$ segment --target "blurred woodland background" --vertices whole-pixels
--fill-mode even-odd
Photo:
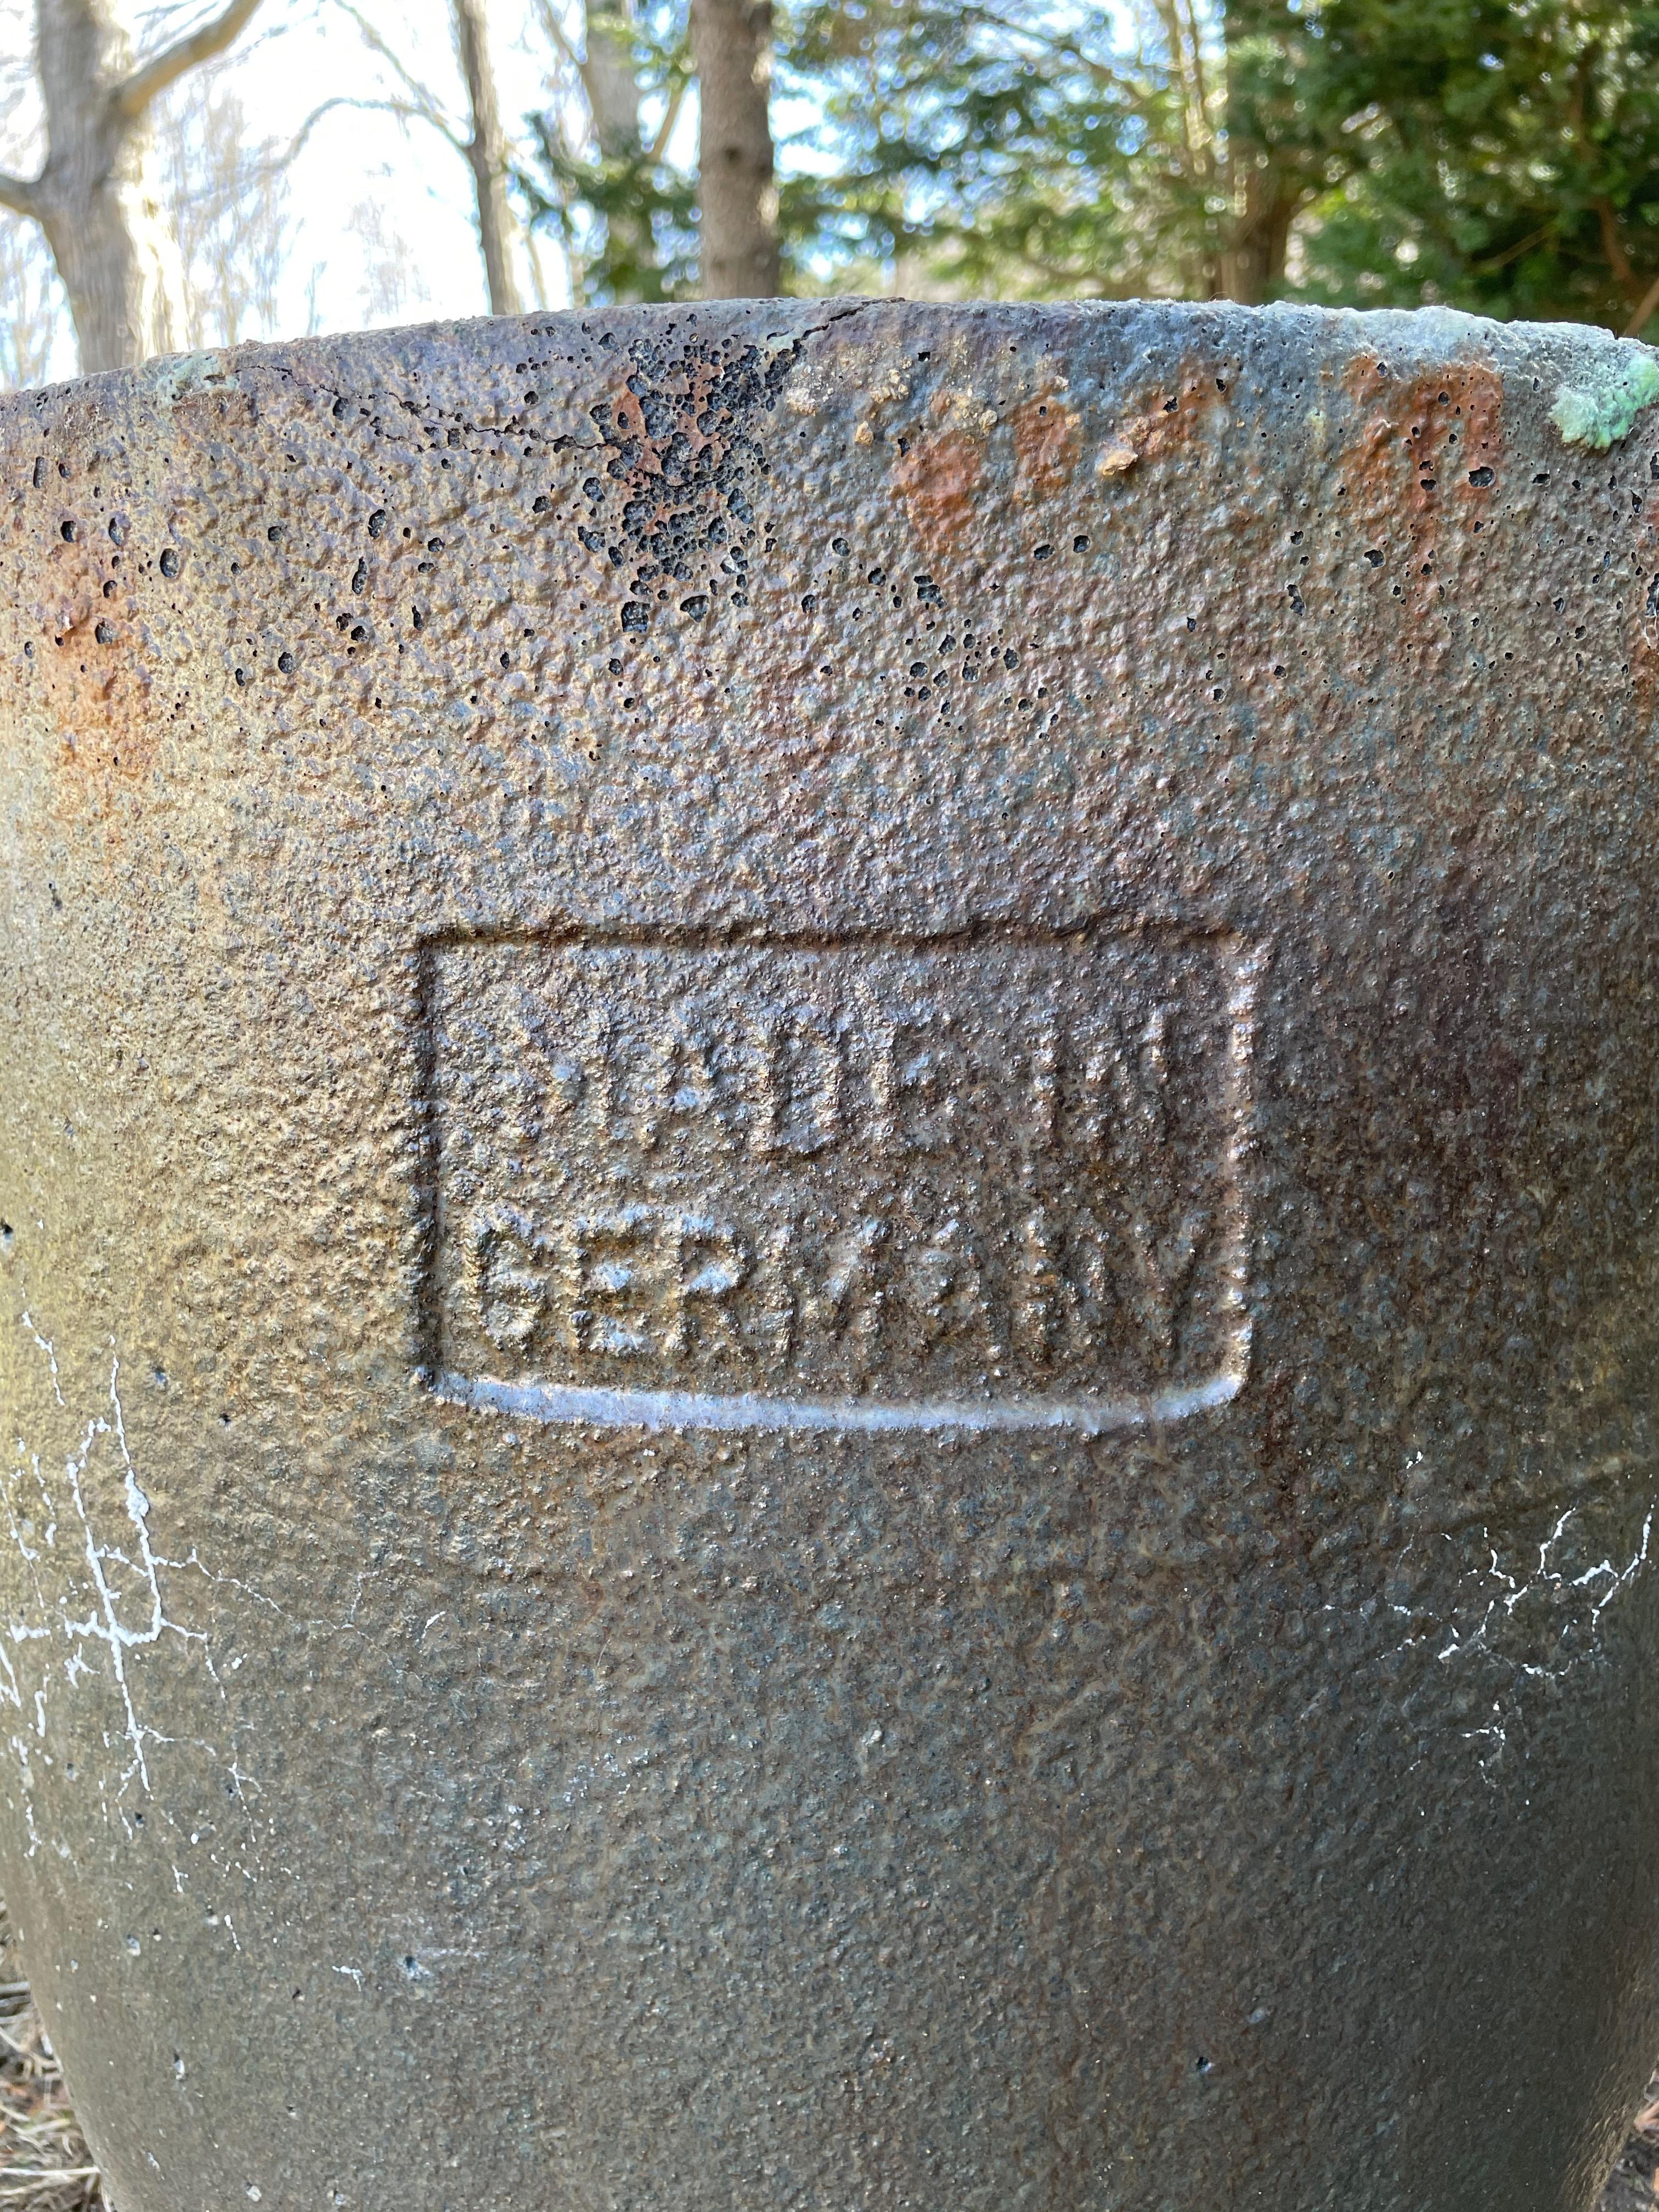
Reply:
[[[1581,0],[240,0],[128,9],[125,0],[0,0],[0,380],[15,385],[244,337],[539,306],[775,293],[903,292],[914,296],[1281,298],[1368,306],[1443,303],[1501,316],[1569,317],[1654,337],[1659,319],[1659,8]]]

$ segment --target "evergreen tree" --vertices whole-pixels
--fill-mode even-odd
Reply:
[[[921,290],[945,295],[1290,298],[1358,305],[1448,304],[1502,316],[1571,317],[1659,334],[1659,7],[1585,0],[1133,0],[1115,7],[1072,0],[797,0],[776,11],[776,94],[814,121],[782,149],[780,221],[788,289]],[[695,180],[670,169],[656,147],[621,163],[562,151],[544,130],[543,216],[592,240],[627,204],[647,209],[664,250],[661,292],[687,292],[696,281]],[[659,106],[688,76],[682,0],[653,0],[636,49]],[[599,252],[589,258],[594,296],[625,296]]]

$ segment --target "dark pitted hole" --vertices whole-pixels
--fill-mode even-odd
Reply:
[[[427,541],[427,550],[434,552],[438,552],[444,550],[445,541],[440,537],[433,537]]]
[[[1091,542],[1087,533],[1079,533],[1073,538],[1073,551],[1080,552],[1088,550]]]
[[[284,534],[283,527],[280,524],[274,524],[269,526],[267,532],[268,540],[273,544],[280,543]]]
[[[295,653],[289,650],[284,650],[278,654],[277,665],[280,672],[285,673],[292,673],[295,665]]]
[[[1044,542],[1038,544],[1034,550],[1033,557],[1036,560],[1045,560],[1051,556],[1054,549],[1050,543]]]
[[[816,593],[808,592],[803,595],[800,604],[803,611],[809,614],[815,612],[818,603]]]
[[[383,533],[387,525],[388,517],[385,508],[378,508],[370,514],[368,525],[368,531],[371,538],[379,538]]]
[[[128,534],[128,526],[125,517],[116,513],[111,516],[107,526],[108,534],[112,542],[118,546],[125,545]]]
[[[175,549],[170,547],[163,550],[160,557],[161,573],[168,579],[175,578],[179,572],[180,564],[179,555]]]
[[[66,542],[74,542],[76,536],[76,526],[73,520],[65,519],[60,525],[61,538]]]
[[[95,624],[94,637],[96,642],[106,645],[114,642],[115,634],[113,627],[107,619],[101,619]]]
[[[848,542],[842,537],[837,536],[832,541],[832,550],[839,556],[845,556],[849,550]]]
[[[608,662],[609,672],[614,676],[618,675],[622,672],[623,664],[620,659],[612,656]]]
[[[1472,486],[1484,488],[1491,485],[1495,481],[1495,472],[1492,467],[1486,465],[1469,471],[1468,480]]]
[[[1374,567],[1381,567],[1384,559],[1383,552],[1377,549],[1369,549],[1365,553],[1364,558],[1369,564]]]
[[[624,604],[621,611],[621,623],[623,629],[631,632],[642,632],[647,629],[650,619],[650,610],[648,603],[637,600],[629,600]]]

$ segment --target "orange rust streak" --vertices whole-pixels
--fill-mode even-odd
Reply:
[[[149,713],[151,675],[135,651],[135,612],[129,587],[118,576],[113,597],[105,597],[106,563],[96,550],[77,542],[55,546],[48,556],[47,589],[35,606],[41,639],[38,660],[51,714],[61,733],[57,772],[64,813],[76,817],[107,812],[118,787],[136,785],[153,767],[160,742],[160,731]],[[103,641],[96,634],[101,623],[110,633]]]
[[[1212,376],[1188,374],[1180,380],[1172,403],[1168,398],[1122,426],[1121,436],[1144,464],[1180,451],[1191,442],[1224,397]]]
[[[891,479],[917,537],[933,553],[950,554],[972,529],[977,495],[984,482],[985,458],[980,443],[962,430],[949,430],[920,439],[895,465]]]
[[[1486,502],[1469,473],[1481,466],[1497,467],[1503,457],[1502,381],[1495,369],[1481,362],[1454,367],[1402,381],[1379,374],[1377,363],[1356,362],[1344,381],[1352,397],[1371,410],[1344,456],[1344,477],[1351,495],[1366,505],[1406,512],[1417,521],[1481,517]],[[1469,495],[1469,503],[1449,508],[1446,499],[1455,490]]]
[[[1050,396],[1024,402],[1009,417],[1016,461],[1016,497],[1036,501],[1070,488],[1080,456],[1077,419],[1057,397]]]

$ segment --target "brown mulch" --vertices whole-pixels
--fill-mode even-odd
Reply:
[[[25,1982],[6,1973],[6,1924],[0,1909],[0,2212],[111,2212],[96,2166],[92,2162],[70,2106],[58,2064]]]
[[[1633,2123],[1632,2131],[1603,2193],[1599,2212],[1650,2212],[1659,2202],[1659,2076],[1657,2073],[1649,2087],[1644,2106]]]
[[[70,2110],[60,2070],[25,1983],[5,1978],[7,1925],[0,1906],[0,2212],[113,2212]],[[1656,2073],[1627,2143],[1603,2194],[1598,2212],[1655,2212],[1659,2206],[1659,2073]]]

